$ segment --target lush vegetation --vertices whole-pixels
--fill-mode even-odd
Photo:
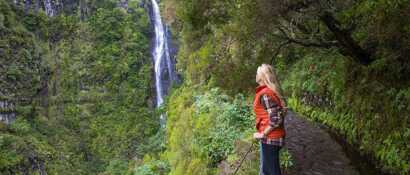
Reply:
[[[170,97],[166,107],[167,115],[166,145],[165,150],[153,155],[147,155],[136,172],[140,174],[218,174],[222,171],[218,166],[223,162],[237,167],[240,160],[251,146],[254,140],[250,137],[254,131],[254,115],[251,109],[251,100],[246,98],[243,94],[238,94],[233,97],[223,93],[221,89],[205,87],[192,88],[184,85],[175,90]],[[254,145],[252,155],[244,162],[240,169],[239,174],[259,174],[259,164],[257,158],[258,153],[256,142]],[[285,148],[281,151],[282,161],[283,168],[289,168],[292,163],[291,157]]]
[[[183,77],[183,84],[174,87],[160,110],[154,110],[152,95],[152,68],[149,50],[151,34],[147,10],[150,1],[140,0],[130,0],[128,9],[120,8],[118,0],[70,0],[57,16],[49,17],[33,8],[25,8],[10,1],[0,0],[0,100],[16,103],[17,120],[10,125],[0,123],[0,174],[35,174],[45,170],[48,174],[133,174],[142,175],[165,174],[179,175],[192,174],[217,174],[227,170],[223,166],[237,165],[241,157],[252,144],[253,123],[254,117],[251,109],[254,92],[256,67],[263,63],[273,64],[281,80],[283,90],[288,98],[288,105],[311,120],[325,124],[341,135],[362,154],[368,156],[384,171],[393,174],[407,174],[410,170],[410,60],[410,0],[338,0],[334,1],[314,0],[233,0],[229,1],[211,0],[165,0],[161,2],[161,9],[168,25],[172,26],[173,37],[178,43],[177,68]],[[238,174],[258,174],[258,154],[256,149],[245,161]],[[286,169],[292,166],[292,157],[284,148],[281,153],[282,167]],[[159,126],[159,111],[167,114],[167,121],[165,129]]]
[[[213,139],[206,142],[196,143],[198,137],[206,140],[207,135],[195,133],[196,121],[205,114],[197,112],[191,106],[196,103],[191,89],[195,89],[196,94],[205,94],[212,93],[214,87],[218,87],[220,91],[232,98],[239,93],[243,94],[249,102],[253,94],[253,89],[256,85],[254,81],[256,67],[262,63],[272,63],[278,72],[291,107],[315,121],[323,123],[334,129],[363,154],[369,156],[383,171],[395,174],[405,174],[409,173],[410,137],[410,70],[409,51],[410,23],[407,12],[410,8],[409,1],[362,0],[358,1],[289,1],[285,0],[275,1],[264,0],[260,1],[246,0],[225,1],[211,0],[200,1],[188,0],[168,0],[163,3],[164,17],[173,28],[174,34],[180,43],[178,59],[178,69],[184,74],[185,84],[176,90],[169,100],[168,109],[169,115],[168,126],[182,126],[168,130],[168,139],[165,157],[171,164],[171,174],[182,174],[194,171],[198,166],[216,168],[215,163],[221,160],[221,155],[213,154],[204,157],[203,152],[197,145],[213,145]],[[219,126],[211,122],[200,125],[205,130]],[[217,113],[224,115],[214,106],[207,114]],[[234,142],[230,140],[228,146],[229,150]],[[221,131],[219,135],[229,136]],[[221,150],[215,150],[211,153],[217,153]]]
[[[172,95],[176,95],[169,104],[168,109],[168,115],[167,128],[168,144],[166,154],[169,158],[173,174],[213,174],[212,168],[208,168],[208,164],[214,167],[221,161],[226,159],[230,153],[233,153],[235,139],[246,137],[246,133],[252,132],[251,127],[253,119],[248,105],[245,101],[244,96],[239,95],[232,99],[225,95],[220,93],[218,89],[212,89],[202,94],[198,94],[188,87],[179,89]]]
[[[410,167],[408,160],[410,132],[407,115],[409,111],[410,92],[410,88],[399,89],[380,86],[379,82],[370,82],[366,81],[366,77],[360,82],[355,82],[359,85],[351,85],[356,87],[356,92],[349,88],[340,88],[348,86],[346,80],[337,79],[339,75],[348,74],[350,72],[345,72],[347,64],[340,64],[338,60],[319,59],[310,57],[296,63],[289,74],[289,79],[286,83],[286,88],[292,91],[291,99],[289,99],[290,106],[300,113],[315,121],[318,121],[329,126],[337,131],[352,145],[375,161],[378,160],[383,163],[377,166],[388,171],[394,172],[394,168],[403,174],[407,173]],[[312,92],[323,92],[313,94]],[[329,69],[334,70],[329,73]]]
[[[26,11],[9,1],[0,0],[0,24],[1,42],[0,50],[1,74],[1,99],[16,103],[17,120],[10,125],[1,124],[0,141],[0,174],[35,174],[43,170],[50,174],[119,174],[132,173],[133,160],[149,152],[150,138],[155,136],[159,129],[157,113],[151,108],[151,63],[149,45],[150,29],[148,16],[140,1],[130,2],[128,11],[118,7],[116,1],[89,2],[88,8],[93,10],[85,17],[79,14],[63,14],[50,18],[41,11],[37,12],[32,9]]]

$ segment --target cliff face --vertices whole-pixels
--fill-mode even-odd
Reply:
[[[23,174],[125,174],[134,157],[144,155],[153,146],[149,146],[149,138],[155,134],[159,127],[159,118],[148,104],[147,99],[153,94],[150,89],[152,67],[149,40],[151,32],[148,15],[143,8],[143,1],[124,1],[102,0],[44,0],[20,1],[0,0],[0,150],[0,175]]]
[[[24,16],[20,16],[12,11],[12,4],[2,1],[0,5],[1,12],[0,17],[0,75],[0,121],[4,123],[9,124],[16,119],[16,106],[30,104],[33,98],[41,91],[43,84],[39,83],[47,71],[43,63],[42,57],[44,56],[45,48],[40,45],[36,40],[33,33],[29,32],[20,21],[25,20]]]
[[[75,9],[73,8],[78,6],[79,2],[78,0],[67,0],[63,2],[62,0],[14,0],[14,2],[17,6],[24,7],[22,8],[26,11],[31,10],[37,11],[41,9],[45,11],[48,16],[53,16],[60,12],[66,8],[73,10]]]
[[[2,122],[6,124],[10,124],[12,122],[16,119],[15,107],[14,103],[10,103],[9,101],[0,101],[0,122]]]
[[[98,3],[93,1],[77,0],[15,0],[11,2],[2,2],[1,7],[2,13],[0,17],[0,31],[1,35],[0,52],[1,59],[0,76],[0,122],[7,124],[12,123],[18,115],[16,111],[16,106],[25,106],[31,104],[36,97],[40,97],[40,102],[43,107],[47,107],[48,100],[47,99],[49,80],[52,73],[51,69],[44,64],[52,49],[47,46],[48,45],[52,47],[64,34],[58,31],[60,29],[51,30],[48,27],[53,25],[53,21],[45,19],[40,16],[34,15],[42,10],[47,16],[54,17],[63,13],[68,16],[69,14],[80,15],[80,19],[84,19],[99,7],[108,6],[117,6],[128,9],[128,0],[121,0],[117,2],[103,2]],[[59,26],[63,28],[69,26]]]
[[[97,4],[99,4],[98,3],[94,1],[78,0],[14,0],[14,4],[19,7],[20,7],[26,11],[32,10],[37,11],[42,10],[49,16],[53,16],[57,15],[61,13],[72,14],[79,12],[80,13],[82,17],[89,15],[92,8],[93,10],[93,6]],[[119,0],[116,3],[117,6],[122,7],[126,9],[128,9],[128,0]]]

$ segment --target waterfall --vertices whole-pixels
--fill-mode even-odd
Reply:
[[[0,122],[2,122],[6,124],[10,124],[16,120],[16,114],[14,113],[0,113]]]
[[[164,27],[161,17],[160,12],[159,6],[156,0],[152,0],[152,19],[154,26],[155,31],[155,35],[154,46],[152,51],[154,66],[155,76],[156,98],[156,106],[159,107],[163,103],[163,99],[166,94],[171,83],[175,80],[173,70],[174,65],[171,60],[168,43],[168,34],[167,27]],[[161,125],[163,126],[165,118],[162,114],[161,117]]]
[[[43,1],[44,5],[44,8],[47,15],[48,16],[54,16],[55,14],[55,10],[53,6],[52,0],[45,0]]]
[[[165,35],[164,37],[165,41],[164,45],[165,43],[165,53],[166,61],[168,68],[169,77],[169,81],[172,82],[174,81],[173,68],[173,64],[171,60],[169,48],[168,43],[168,36],[167,38],[168,31],[168,27],[165,27],[166,31],[165,29]]]
[[[0,101],[0,122],[2,122],[6,124],[9,124],[16,120],[15,106],[14,104],[7,101],[1,100]]]

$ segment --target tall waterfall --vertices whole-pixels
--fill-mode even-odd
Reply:
[[[170,50],[168,44],[168,32],[167,27],[164,26],[161,18],[159,6],[156,0],[152,0],[152,19],[154,26],[155,31],[155,35],[154,46],[152,52],[154,65],[155,75],[156,99],[156,106],[158,107],[162,104],[164,100],[164,96],[165,96],[171,83],[175,80],[174,69],[174,64],[171,59],[170,54]],[[164,120],[164,116],[161,114],[161,125],[163,125]]]

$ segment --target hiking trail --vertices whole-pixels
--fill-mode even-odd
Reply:
[[[340,144],[330,136],[330,135],[325,129],[320,127],[320,124],[310,121],[300,116],[296,112],[289,111],[285,121],[286,135],[285,146],[289,151],[292,158],[293,166],[285,173],[282,175],[359,175],[359,173],[352,164]],[[235,161],[234,165],[229,165],[225,160],[219,165],[220,175],[232,175],[239,163]],[[246,161],[258,161],[259,148],[256,147],[251,154],[247,155]],[[237,149],[241,159],[247,151],[250,145],[244,145]]]

